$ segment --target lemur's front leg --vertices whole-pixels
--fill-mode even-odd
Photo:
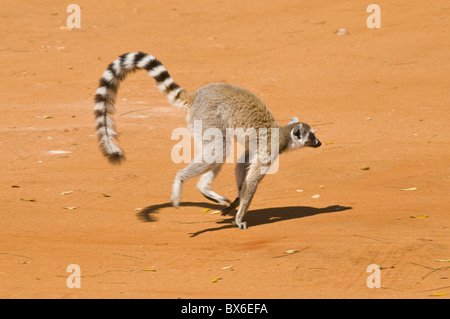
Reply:
[[[256,163],[251,163],[247,173],[244,181],[240,190],[239,203],[239,209],[236,215],[234,223],[236,225],[241,229],[247,229],[247,223],[243,222],[243,218],[249,208],[250,204],[257,189],[257,186],[264,176],[261,172],[261,164],[258,160]]]

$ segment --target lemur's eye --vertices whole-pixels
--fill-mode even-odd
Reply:
[[[301,132],[299,127],[297,126],[295,126],[292,132],[293,132],[293,135],[299,139],[301,138]]]

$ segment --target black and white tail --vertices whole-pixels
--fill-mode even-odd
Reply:
[[[111,63],[101,77],[95,97],[95,106],[94,111],[96,119],[97,129],[97,134],[99,145],[104,155],[108,158],[111,163],[119,163],[125,158],[122,150],[116,143],[117,132],[115,130],[115,123],[111,116],[115,111],[115,101],[118,89],[120,84],[129,73],[139,69],[143,69],[147,70],[149,75],[154,78],[160,91],[166,95],[170,103],[179,108],[187,107],[184,99],[186,91],[176,84],[160,61],[151,55],[141,52],[122,54],[118,59]]]

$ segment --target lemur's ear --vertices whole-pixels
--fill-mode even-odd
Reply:
[[[296,140],[301,140],[301,137],[303,133],[304,128],[302,123],[301,123],[297,125],[291,130],[293,138],[298,139]]]
[[[299,121],[297,117],[293,117],[289,122],[288,124],[298,123]]]

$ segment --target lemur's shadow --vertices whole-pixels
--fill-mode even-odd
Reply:
[[[167,203],[159,204],[149,206],[139,211],[137,214],[138,219],[144,222],[155,222],[156,220],[155,214],[159,213],[159,210],[165,208],[173,207],[172,202]],[[183,207],[191,206],[196,207],[206,208],[214,210],[219,210],[223,209],[223,206],[211,203],[203,202],[183,202],[178,206]]]
[[[317,208],[305,206],[295,206],[279,207],[249,210],[244,219],[250,227],[282,221],[300,218],[327,213],[334,213],[352,209],[352,207],[336,205],[332,205],[324,208]],[[138,218],[143,221],[150,222],[156,221],[154,215],[158,210],[163,208],[172,207],[172,203],[166,203],[149,206],[137,213]],[[236,210],[215,223],[220,224],[225,224],[221,226],[204,229],[194,233],[190,233],[190,237],[194,237],[207,232],[216,231],[235,227],[232,224]],[[180,204],[181,207],[186,206],[192,206],[219,210],[223,208],[223,206],[208,203],[196,202],[185,202]]]

